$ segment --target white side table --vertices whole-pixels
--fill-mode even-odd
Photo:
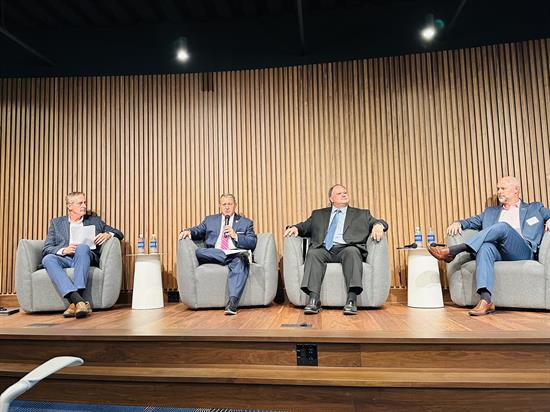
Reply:
[[[133,254],[127,255],[136,257],[134,272],[134,282],[132,298],[132,309],[155,309],[164,307],[163,291],[160,258],[160,254]]]
[[[428,251],[426,248],[417,248],[415,249],[404,249],[408,251],[408,306],[416,308],[443,308],[443,300],[438,262]]]

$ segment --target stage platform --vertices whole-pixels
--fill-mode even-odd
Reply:
[[[477,318],[468,316],[466,309],[447,304],[441,309],[414,309],[398,303],[387,303],[383,308],[362,310],[355,316],[343,316],[341,308],[325,309],[318,315],[306,316],[301,309],[285,304],[262,308],[242,308],[236,316],[224,316],[222,310],[190,310],[182,304],[169,304],[161,310],[133,310],[128,306],[118,306],[110,310],[98,311],[83,320],[64,319],[60,313],[36,314],[20,313],[0,318],[0,391],[40,363],[54,356],[73,355],[85,359],[84,366],[66,369],[33,388],[23,399],[136,405],[312,411],[419,410],[469,410],[476,405],[485,411],[550,410],[550,311],[499,310],[493,315]]]

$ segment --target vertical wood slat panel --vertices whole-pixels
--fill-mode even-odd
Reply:
[[[550,40],[542,40],[463,50],[286,68],[217,73],[145,76],[20,79],[0,79],[0,239],[0,294],[14,294],[15,252],[19,238],[45,238],[49,219],[65,212],[63,195],[72,190],[86,190],[90,207],[126,235],[122,254],[132,253],[138,234],[157,234],[163,257],[164,288],[176,289],[177,231],[199,222],[205,214],[217,212],[217,198],[222,191],[236,194],[241,212],[255,220],[257,232],[274,232],[281,254],[283,228],[287,224],[304,220],[312,209],[327,205],[326,189],[337,181],[348,185],[355,206],[370,208],[374,215],[388,219],[393,288],[406,287],[406,254],[393,253],[395,246],[411,242],[414,226],[433,227],[440,240],[449,221],[479,212],[492,198],[497,177],[513,173],[523,180],[523,198],[550,203]],[[132,259],[125,256],[123,289],[132,290]]]

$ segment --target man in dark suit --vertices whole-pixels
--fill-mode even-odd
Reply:
[[[383,220],[374,218],[369,210],[350,207],[347,189],[343,185],[337,184],[330,188],[328,195],[332,207],[314,210],[311,215],[306,221],[288,227],[285,232],[285,236],[302,236],[312,238],[305,260],[304,275],[301,288],[309,297],[309,301],[304,310],[304,314],[316,314],[321,310],[320,291],[326,268],[327,263],[337,262],[342,264],[348,294],[343,311],[347,315],[353,315],[357,313],[356,297],[363,292],[362,283],[363,262],[366,258],[367,252],[366,244],[371,231],[374,240],[379,241],[388,227],[387,223]]]
[[[429,252],[438,259],[450,263],[458,253],[467,251],[476,255],[476,282],[477,292],[480,296],[479,303],[468,313],[473,316],[485,315],[495,311],[495,306],[492,300],[492,294],[494,279],[494,261],[534,260],[545,230],[550,230],[550,209],[545,208],[541,202],[525,203],[520,198],[520,183],[514,176],[502,177],[497,184],[497,194],[500,205],[487,208],[479,215],[454,222],[447,228],[447,232],[450,236],[462,233],[462,229],[473,229],[481,231],[463,244],[446,247],[428,247]]]
[[[200,224],[194,227],[182,230],[179,235],[179,239],[191,238],[193,240],[204,240],[206,248],[197,248],[196,253],[199,264],[214,263],[228,266],[229,270],[228,281],[229,299],[224,312],[227,315],[236,315],[238,308],[238,304],[245,287],[249,271],[249,252],[255,249],[257,240],[252,221],[235,213],[236,207],[236,201],[233,194],[223,194],[219,200],[220,214],[207,216]]]
[[[97,266],[99,261],[101,245],[107,240],[114,236],[121,240],[124,238],[122,232],[108,225],[97,216],[87,214],[86,197],[83,192],[72,192],[65,197],[68,215],[52,219],[50,223],[47,238],[44,244],[42,264],[61,295],[69,301],[69,305],[63,316],[81,318],[92,312],[89,302],[84,301],[82,296],[87,284],[88,274],[90,266]],[[95,226],[95,235],[91,247],[87,244],[78,242],[73,239],[71,232],[76,233],[77,229],[87,226]],[[67,268],[74,268],[74,282],[70,279],[65,270]]]

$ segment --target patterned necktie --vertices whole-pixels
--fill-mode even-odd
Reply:
[[[334,212],[334,216],[331,222],[324,240],[324,243],[326,250],[330,250],[333,246],[334,242],[334,237],[340,216],[341,212],[342,211],[338,209]]]
[[[226,225],[222,226],[222,232],[221,236],[222,236],[221,240],[220,247],[222,250],[228,250],[229,248],[229,236],[227,235],[223,232],[223,229],[225,226]]]

